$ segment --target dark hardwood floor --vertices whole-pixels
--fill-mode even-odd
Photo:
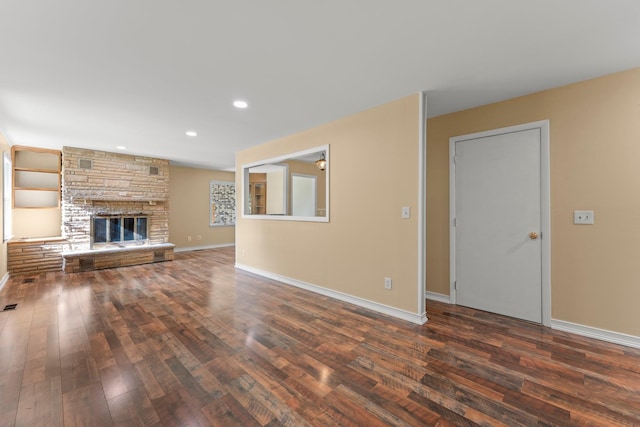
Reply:
[[[551,330],[536,325],[465,308],[428,302],[429,322],[421,327],[233,269],[234,248],[176,254],[174,262],[74,274],[53,273],[12,278],[0,294],[0,307],[17,302],[17,310],[0,313],[0,426],[111,426],[163,425],[168,426],[263,426],[500,425],[640,425],[640,351]]]

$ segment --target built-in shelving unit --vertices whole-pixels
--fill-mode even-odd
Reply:
[[[266,183],[262,182],[254,182],[250,183],[251,205],[251,214],[266,214]]]
[[[13,146],[12,150],[13,178],[13,208],[59,208],[60,204],[61,172],[61,152],[57,150],[18,146]]]

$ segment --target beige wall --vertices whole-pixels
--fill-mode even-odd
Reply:
[[[231,182],[235,181],[235,173],[176,166],[170,166],[169,219],[169,241],[175,244],[177,249],[195,247],[231,244],[235,243],[235,227],[231,226],[215,227],[210,227],[209,186],[211,180],[226,181]],[[192,241],[188,240],[188,235],[192,236]],[[202,240],[197,240],[199,235]]]
[[[266,186],[268,193],[266,204],[266,214],[285,214],[285,180],[284,171],[280,171],[275,171],[266,173]]]
[[[61,208],[21,209],[14,208],[13,213],[12,224],[13,234],[15,238],[30,238],[57,237],[62,235],[61,228]]]
[[[243,170],[241,165],[330,143],[330,223],[322,223],[238,218],[236,253],[238,263],[414,313],[418,313],[418,271],[417,266],[418,232],[417,207],[418,202],[419,96],[414,95],[284,138],[240,152],[237,156],[236,170]],[[401,220],[401,206],[411,206],[414,213],[411,219]],[[384,290],[384,276],[393,278],[393,291]],[[241,181],[238,175],[237,186],[241,198]],[[384,167],[380,168],[380,159],[384,159]]]
[[[449,294],[448,153],[450,137],[545,119],[550,119],[552,302],[552,318],[633,335],[640,336],[640,316],[637,303],[640,299],[640,270],[638,264],[640,243],[640,68],[431,119],[427,122],[427,290],[444,294]],[[595,225],[591,226],[577,226],[572,223],[573,210],[594,210]]]
[[[4,277],[7,272],[7,243],[3,241],[2,235],[0,238],[0,280]],[[2,179],[4,171],[4,163],[2,158],[0,156],[0,222],[0,229],[1,231],[4,221],[4,213],[2,200],[4,200],[4,187],[2,184]],[[4,155],[5,152],[10,154],[11,149],[8,142],[0,132],[0,155]]]

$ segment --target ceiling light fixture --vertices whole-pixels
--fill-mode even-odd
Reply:
[[[315,165],[322,171],[325,171],[327,163],[324,152],[321,153],[321,157],[319,160],[315,161]]]
[[[126,147],[121,145],[115,147],[119,150],[126,150]]]
[[[185,134],[190,137],[195,137],[197,136],[197,132],[193,131],[186,131]]]
[[[233,102],[234,107],[238,108],[239,109],[244,109],[248,107],[248,103],[245,101],[239,100],[237,100]]]

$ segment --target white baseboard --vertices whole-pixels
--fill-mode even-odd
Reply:
[[[431,300],[448,304],[451,304],[450,296],[434,292],[426,291],[425,295],[427,300]]]
[[[8,271],[2,278],[0,281],[0,291],[2,291],[2,290],[8,281],[9,277],[10,277]]]
[[[426,313],[418,314],[364,299],[309,283],[241,264],[237,263],[234,266],[239,269],[290,285],[349,303],[381,313],[420,325],[426,323],[428,319]]]
[[[206,245],[202,246],[182,247],[178,248],[177,246],[174,250],[174,252],[181,252],[194,251],[208,249],[213,249],[225,247],[235,246],[235,243],[225,243],[223,244]]]
[[[601,340],[634,348],[640,348],[640,337],[596,328],[573,323],[565,321],[552,319],[551,324],[552,329],[558,330]]]

